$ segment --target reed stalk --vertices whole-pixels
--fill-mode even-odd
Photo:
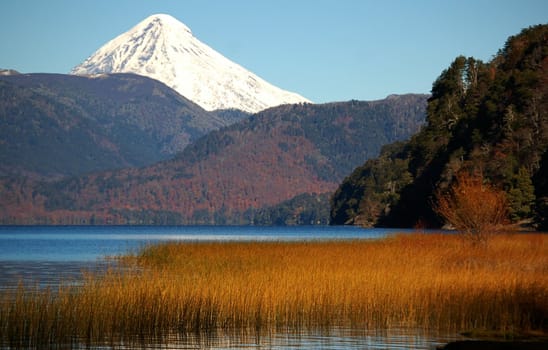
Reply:
[[[328,329],[332,327],[348,327],[358,329],[412,328],[427,331],[459,331],[467,329],[504,330],[547,330],[548,321],[548,238],[541,234],[496,235],[486,246],[471,247],[455,236],[436,234],[412,234],[371,241],[188,243],[169,243],[149,246],[119,259],[123,270],[112,269],[103,274],[86,274],[82,286],[63,286],[54,291],[20,286],[17,290],[0,292],[0,342],[13,348],[44,348],[53,344],[103,344],[162,338],[173,334],[184,335],[216,332],[251,333]]]

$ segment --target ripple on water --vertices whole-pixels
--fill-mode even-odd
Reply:
[[[295,332],[291,331],[262,335],[216,333],[204,335],[188,334],[183,337],[179,335],[165,336],[161,338],[151,339],[140,336],[131,337],[129,341],[109,343],[108,346],[93,346],[92,349],[104,349],[111,348],[128,350],[145,349],[171,349],[175,350],[186,349],[237,350],[251,349],[288,350],[319,349],[342,350],[372,349],[376,350],[385,349],[402,349],[419,350],[434,349],[451,341],[462,339],[462,337],[452,335],[446,336],[426,334],[422,331],[404,330],[376,331],[370,331],[341,328],[334,328],[327,331],[315,332]]]
[[[15,288],[21,283],[26,286],[44,288],[48,287],[54,289],[58,287],[62,284],[77,284],[81,282],[85,271],[94,272],[106,271],[107,267],[112,265],[112,262],[102,261],[91,262],[87,261],[13,261],[9,261],[0,261],[0,289],[6,290]]]

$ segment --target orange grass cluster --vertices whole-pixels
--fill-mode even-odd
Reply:
[[[433,331],[456,331],[473,328],[504,330],[545,329],[548,325],[548,236],[540,234],[497,235],[485,246],[472,247],[453,235],[429,234],[412,234],[371,241],[192,243],[170,243],[146,247],[141,252],[120,258],[125,272],[112,271],[103,276],[88,275],[81,287],[62,287],[56,292],[21,289],[0,295],[0,339],[4,344],[38,346],[45,344],[78,342],[91,343],[133,339],[137,336],[158,338],[170,334],[188,334],[221,330],[225,332],[269,332],[336,327],[350,327],[358,329],[386,329],[407,327]]]

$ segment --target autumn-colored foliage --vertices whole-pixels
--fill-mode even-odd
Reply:
[[[525,29],[517,35],[509,38],[506,44],[490,62],[483,62],[472,57],[458,56],[432,84],[432,94],[428,101],[426,125],[405,144],[390,148],[377,159],[370,159],[347,178],[334,195],[331,220],[337,224],[363,222],[365,216],[368,225],[396,227],[412,227],[419,221],[428,226],[439,226],[441,223],[431,204],[436,192],[450,184],[455,175],[464,170],[480,171],[488,182],[504,190],[507,195],[511,222],[536,221],[538,229],[546,229],[546,207],[548,192],[545,180],[548,153],[548,25],[539,25]]]
[[[466,239],[473,243],[485,243],[491,235],[501,228],[507,219],[508,214],[506,197],[505,193],[484,182],[483,176],[477,175],[472,175],[467,172],[462,172],[458,174],[455,182],[447,192],[438,192],[435,208],[436,212],[463,235]]]
[[[189,146],[175,158],[147,167],[115,170],[41,183],[33,183],[19,179],[0,179],[0,222],[10,224],[230,224],[265,223],[263,212],[297,196],[303,207],[292,211],[286,217],[275,215],[266,223],[283,222],[295,222],[294,217],[318,207],[316,199],[331,193],[347,174],[365,159],[377,154],[382,144],[409,137],[423,123],[426,104],[426,95],[402,95],[374,102],[351,101],[321,105],[286,105],[264,111],[229,127],[210,133]],[[322,221],[327,222],[326,210]],[[319,220],[305,220],[309,223]]]
[[[327,242],[251,242],[171,243],[150,246],[133,255],[120,258],[129,265],[119,273],[115,269],[104,276],[89,274],[79,286],[69,285],[53,291],[21,286],[18,290],[0,292],[0,344],[13,349],[63,348],[62,345],[114,348],[121,344],[128,348],[151,348],[150,344],[174,334],[181,338],[198,333],[226,335],[273,335],[280,332],[342,328],[356,330],[398,330],[405,329],[456,332],[469,329],[482,329],[500,331],[540,331],[545,329],[548,310],[548,280],[545,275],[548,264],[548,236],[541,234],[497,235],[481,250],[458,244],[459,238],[454,235],[428,233],[396,236],[388,239]]]

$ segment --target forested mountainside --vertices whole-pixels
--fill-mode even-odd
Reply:
[[[176,224],[315,223],[328,221],[328,195],[332,193],[345,175],[366,159],[377,156],[381,146],[394,141],[406,139],[418,131],[425,119],[426,95],[402,95],[371,102],[354,101],[319,105],[306,104],[288,105],[272,108],[202,137],[174,158],[148,167],[94,173],[53,182],[32,182],[24,178],[5,179],[1,185],[0,211],[2,223],[73,223],[118,224],[135,223],[158,224]]]
[[[442,222],[432,209],[436,192],[450,185],[459,171],[481,174],[485,180],[505,191],[509,202],[511,219],[517,221],[535,218],[542,229],[547,229],[548,205],[548,25],[539,25],[523,30],[519,35],[511,36],[496,56],[488,64],[473,58],[457,57],[432,85],[432,96],[428,99],[427,122],[421,131],[407,142],[401,142],[385,147],[378,158],[368,160],[343,181],[332,199],[331,218],[332,224],[352,224],[402,227],[423,226],[439,226]]]
[[[246,115],[232,115],[225,111],[221,113],[207,112],[158,81],[132,74],[119,74],[91,76],[87,77],[56,74],[0,74],[0,176],[23,175],[44,178],[80,175],[88,172],[127,167],[150,165],[169,158],[181,151],[190,143],[210,131],[230,124]]]

